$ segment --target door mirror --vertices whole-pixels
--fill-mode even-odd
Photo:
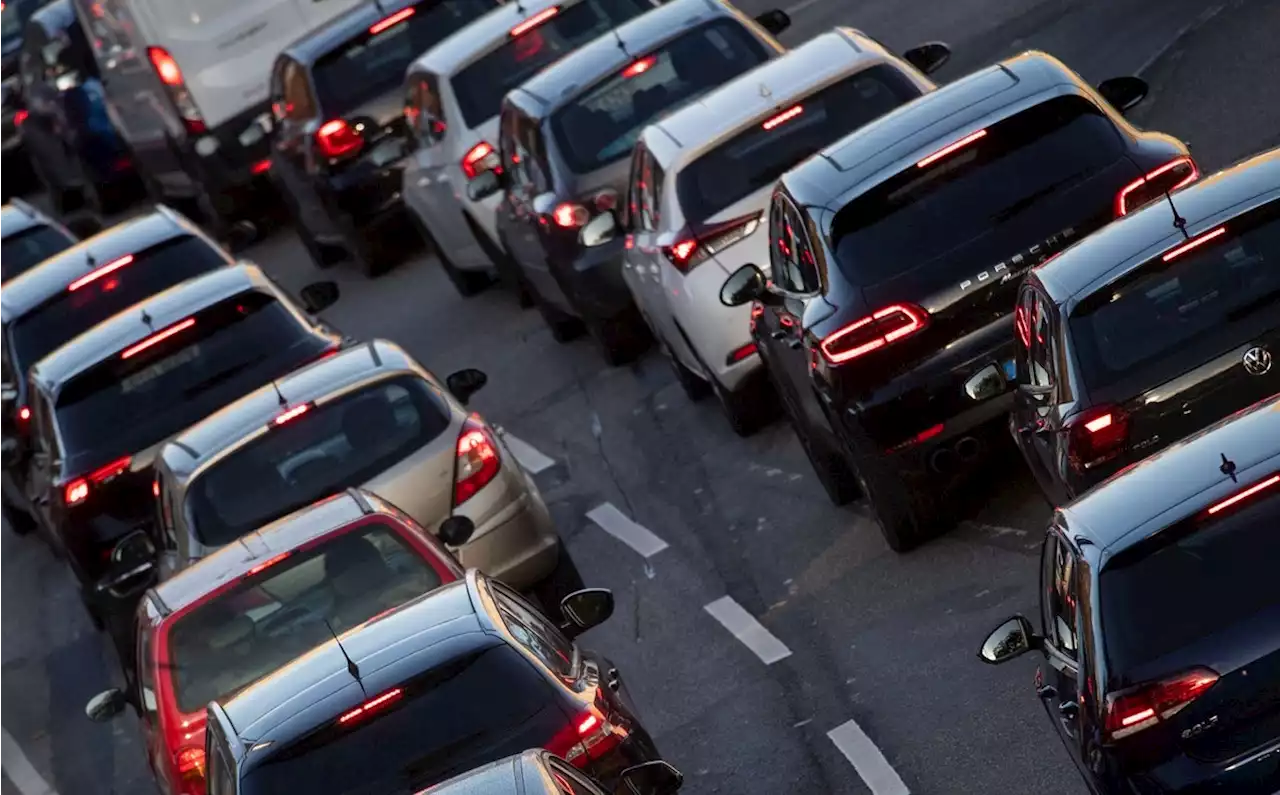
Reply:
[[[980,659],[989,664],[1000,664],[1040,647],[1040,639],[1034,634],[1033,627],[1027,619],[1020,615],[1015,615],[1001,624],[988,635],[979,652]]]
[[[83,240],[93,236],[101,232],[104,226],[100,219],[93,215],[88,214],[84,214],[69,220],[65,224],[68,231],[78,239]]]
[[[239,220],[232,224],[227,231],[227,247],[234,252],[240,251],[257,241],[259,234],[257,226],[248,220]]]
[[[607,589],[595,588],[587,588],[572,593],[564,597],[561,602],[561,610],[566,623],[561,627],[570,637],[574,637],[605,622],[614,612],[614,598],[612,592]]]
[[[755,21],[771,34],[776,36],[786,30],[791,26],[791,20],[788,14],[779,8],[763,12],[755,17]]]
[[[1149,93],[1149,85],[1141,78],[1130,76],[1122,76],[1105,80],[1098,85],[1098,90],[1107,101],[1121,113],[1125,113],[1143,101]]]
[[[472,368],[467,368],[450,374],[446,379],[446,385],[449,390],[459,402],[465,405],[473,395],[482,389],[487,383],[487,375],[482,371]]]
[[[474,522],[467,516],[455,515],[448,518],[441,523],[438,532],[439,539],[448,546],[457,547],[464,545],[471,537],[475,530]]]
[[[106,722],[120,715],[125,709],[128,704],[128,699],[121,690],[113,688],[104,691],[95,696],[86,703],[85,710],[86,716],[93,722]]]
[[[299,295],[306,310],[312,314],[317,314],[332,306],[338,300],[340,293],[337,283],[332,281],[321,281],[307,285],[301,289]]]
[[[467,195],[473,201],[480,201],[496,194],[501,190],[501,182],[494,170],[486,170],[467,183]]]
[[[939,41],[925,43],[909,49],[903,53],[903,58],[923,73],[930,74],[938,70],[950,60],[952,54],[949,45]]]
[[[745,264],[731,274],[722,285],[720,296],[720,302],[726,306],[733,307],[742,305],[752,301],[762,299],[766,293],[767,280],[762,271],[755,264]]]
[[[588,248],[600,246],[616,238],[619,228],[618,218],[611,209],[600,213],[590,220],[580,231],[579,239],[583,246]]]
[[[627,768],[620,775],[620,780],[625,787],[625,791],[637,795],[671,795],[679,790],[683,783],[683,775],[668,762],[658,760],[644,763]]]
[[[135,530],[121,539],[111,551],[108,570],[98,585],[98,590],[106,592],[118,599],[128,599],[139,594],[151,584],[156,568],[156,548],[149,535],[143,530]]]

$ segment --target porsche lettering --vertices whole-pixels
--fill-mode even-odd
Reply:
[[[1001,284],[1009,281],[1031,267],[1041,264],[1064,247],[1078,235],[1077,230],[1073,228],[1067,228],[995,265],[995,266],[961,282],[960,287],[961,291],[986,284],[996,278]]]

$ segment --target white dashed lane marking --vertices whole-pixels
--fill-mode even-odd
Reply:
[[[649,558],[665,549],[670,545],[646,528],[631,520],[611,503],[605,503],[586,513],[586,517],[645,558]]]
[[[3,773],[23,795],[58,795],[55,791],[34,767],[16,741],[7,730],[0,730],[0,753],[3,759]]]
[[[535,475],[553,466],[556,462],[528,443],[509,433],[505,433],[503,438],[509,450],[525,470]]]
[[[791,650],[776,637],[731,597],[725,596],[706,605],[704,609],[750,650],[766,664],[771,664],[791,656]]]
[[[874,743],[854,720],[850,720],[828,732],[828,736],[839,750],[853,766],[860,777],[874,795],[910,795],[910,791]]]

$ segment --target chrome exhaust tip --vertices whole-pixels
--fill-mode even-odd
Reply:
[[[956,455],[962,463],[967,463],[979,456],[982,451],[983,447],[982,443],[977,439],[968,435],[959,440],[955,445],[955,451]]]

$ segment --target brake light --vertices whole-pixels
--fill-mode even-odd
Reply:
[[[845,326],[823,339],[819,347],[824,357],[831,364],[845,363],[918,333],[928,325],[928,316],[924,309],[908,304],[894,304]]]
[[[171,55],[163,47],[147,47],[147,54],[159,78],[168,87],[181,87],[185,83],[183,75],[178,65]]]
[[[148,47],[146,53],[158,77],[165,88],[187,132],[192,135],[204,133],[207,129],[203,117],[186,86],[184,77],[176,61],[163,47]]]
[[[162,330],[127,348],[121,354],[121,359],[127,359],[179,333],[193,327],[196,323],[195,318],[188,318]]]
[[[585,768],[592,759],[597,759],[619,745],[627,736],[626,730],[609,723],[597,707],[592,706],[578,716],[563,730],[557,733],[546,745],[546,749],[560,756],[579,768]]]
[[[691,259],[698,249],[697,240],[688,239],[663,248],[663,253],[680,272],[687,272],[690,266]]]
[[[15,112],[13,119],[15,126],[18,127],[22,126],[29,116],[29,112],[25,109],[20,109]]]
[[[975,132],[939,150],[919,161],[916,164],[918,168],[924,168],[973,143],[983,138],[987,135],[987,130],[983,129]]]
[[[69,284],[67,288],[68,291],[75,291],[111,273],[134,263],[134,255],[128,254],[111,261],[97,268]]]
[[[456,444],[454,506],[459,506],[472,497],[497,476],[501,466],[497,445],[487,427],[477,414],[472,414],[464,424]]]
[[[345,724],[364,716],[397,700],[403,693],[402,688],[394,688],[341,715],[338,720],[338,724]]]
[[[1083,471],[1107,460],[1119,453],[1127,442],[1129,427],[1129,416],[1124,410],[1115,406],[1106,405],[1088,409],[1067,421],[1068,459],[1077,471]]]
[[[752,215],[731,220],[719,225],[699,238],[688,238],[663,249],[664,256],[682,273],[686,273],[712,256],[750,236],[760,227],[761,213]]]
[[[253,164],[250,169],[251,174],[256,176],[268,172],[271,168],[271,160],[268,158],[259,161]]]
[[[1198,168],[1193,159],[1187,156],[1181,156],[1153,170],[1122,188],[1116,198],[1115,215],[1120,217],[1157,199],[1163,194],[1175,191],[1196,181],[1200,175]]]
[[[25,406],[21,406],[18,410],[17,414],[19,421],[24,422],[30,421],[31,413],[30,407]]]
[[[754,341],[738,347],[729,353],[726,358],[726,364],[731,365],[742,361],[757,353],[758,349]]]
[[[473,179],[483,172],[492,170],[498,173],[501,172],[499,157],[493,146],[484,140],[474,146],[464,155],[461,165],[467,179]]]
[[[124,456],[91,472],[88,476],[77,478],[64,485],[63,490],[63,501],[66,506],[71,506],[83,502],[88,498],[92,486],[101,485],[128,471],[132,463],[132,456]]]
[[[86,479],[82,478],[78,478],[66,484],[64,488],[64,505],[71,506],[82,502],[88,497],[89,491],[89,485]]]
[[[1106,730],[1110,739],[1118,740],[1167,720],[1190,704],[1218,681],[1220,675],[1207,668],[1198,668],[1158,682],[1139,686],[1108,696],[1106,700]]]
[[[255,565],[246,572],[246,577],[250,577],[259,573],[279,563],[287,558],[292,554],[294,550],[289,550],[273,557],[261,563]]]
[[[197,747],[187,747],[180,750],[176,757],[176,766],[180,778],[187,780],[203,780],[205,776],[205,765],[206,759],[204,749]]]
[[[344,119],[335,119],[326,122],[319,127],[315,134],[316,143],[322,154],[329,159],[335,159],[347,157],[357,153],[363,148],[364,140]]]
[[[1280,474],[1276,474],[1217,503],[1208,508],[1207,513],[1213,515],[1223,511],[1280,484]]]
[[[635,61],[622,70],[621,74],[623,78],[630,78],[635,77],[648,71],[655,65],[657,59],[656,56],[648,56]]]
[[[552,215],[553,219],[557,225],[563,228],[576,228],[585,225],[590,217],[589,211],[582,205],[571,202],[564,202],[554,208]]]
[[[762,123],[762,128],[767,131],[771,130],[802,114],[803,110],[802,105],[796,105],[774,116]]]
[[[388,16],[370,27],[369,32],[370,35],[377,35],[398,24],[412,17],[417,9],[413,7],[409,7]]]
[[[560,7],[554,6],[542,11],[514,26],[510,31],[510,36],[514,38],[518,37],[556,16],[560,11]]]
[[[1165,253],[1162,257],[1162,262],[1168,262],[1180,256],[1185,253],[1201,246],[1214,239],[1225,235],[1227,230],[1225,226],[1220,226],[1212,230],[1194,238]]]
[[[272,421],[271,425],[277,427],[285,424],[309,411],[312,404],[303,404],[288,409],[275,416]]]

